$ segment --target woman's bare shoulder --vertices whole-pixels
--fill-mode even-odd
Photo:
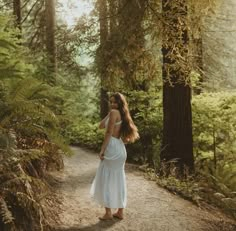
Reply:
[[[120,114],[119,110],[115,109],[112,109],[110,112],[110,119],[111,117],[114,118],[116,120],[120,118]]]
[[[119,110],[115,109],[112,109],[110,112],[110,116],[111,114],[114,115],[119,115],[120,114]]]

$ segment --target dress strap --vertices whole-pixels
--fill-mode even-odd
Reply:
[[[122,120],[121,120],[117,122],[116,121],[115,125],[120,125],[122,122]]]
[[[108,126],[109,118],[110,117],[108,117],[105,122],[105,127],[107,127]],[[122,120],[121,120],[117,122],[116,121],[115,126],[116,126],[121,124],[122,122]]]

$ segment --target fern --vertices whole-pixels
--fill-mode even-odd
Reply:
[[[221,193],[227,197],[232,197],[234,196],[232,192],[236,191],[236,166],[233,164],[226,164],[228,165],[221,164],[223,165],[218,165],[217,169],[214,170],[212,174],[210,174],[211,181],[216,190]]]
[[[12,85],[9,82],[8,85],[9,93],[5,97],[5,101],[8,103],[0,103],[0,108],[2,109],[0,112],[0,124],[4,127],[8,128],[11,127],[15,129],[16,131],[26,135],[27,136],[33,136],[37,134],[45,134],[47,138],[59,146],[63,150],[67,153],[71,153],[69,147],[65,143],[65,139],[60,136],[58,132],[59,128],[59,121],[57,117],[51,109],[47,105],[50,101],[53,96],[49,94],[50,90],[50,87],[37,80],[32,78],[20,80],[17,83]]]
[[[11,120],[14,119],[18,122],[17,119],[21,121],[27,119],[27,123],[30,120],[38,121],[47,122],[54,124],[59,123],[55,115],[49,108],[44,105],[48,100],[47,94],[50,92],[49,86],[44,85],[40,82],[32,78],[26,78],[28,79],[17,81],[17,85],[13,85],[8,86],[9,90],[8,96],[7,96],[6,100],[8,103],[8,107],[5,107],[0,115],[0,120],[2,125],[5,126],[12,122]]]
[[[2,219],[5,224],[12,223],[14,219],[12,214],[10,210],[8,208],[7,204],[3,198],[2,199],[0,195],[0,214],[2,218]]]
[[[21,77],[29,70],[32,68],[31,65],[26,63],[24,59],[21,58],[25,56],[25,52],[17,43],[20,41],[16,39],[16,33],[12,30],[7,29],[5,28],[9,26],[8,24],[7,26],[8,20],[2,20],[3,16],[0,15],[0,27],[3,28],[3,29],[0,34],[0,79],[6,78]]]
[[[48,186],[39,178],[45,170],[44,168],[51,159],[55,158],[54,162],[60,161],[59,146],[63,147],[64,150],[68,149],[59,133],[60,131],[60,121],[52,109],[55,104],[52,88],[48,85],[36,79],[37,66],[28,61],[30,56],[27,52],[27,48],[22,46],[17,37],[17,33],[10,18],[3,16],[0,12],[0,188],[0,230],[10,227],[17,227],[17,230],[43,230],[46,220],[43,214],[43,208],[40,201],[48,194],[49,190]],[[43,146],[37,146],[34,142],[38,140],[42,140]]]
[[[0,154],[0,189],[1,187],[0,196],[0,227],[1,231],[3,227],[7,227],[10,222],[11,227],[17,226],[19,228],[20,226],[22,230],[43,230],[43,225],[45,225],[45,220],[40,202],[49,192],[48,186],[39,179],[36,179],[27,174],[25,167],[30,160],[43,158],[41,157],[47,153],[42,153],[38,150],[22,150],[16,149],[16,135],[13,131],[7,132],[7,129],[0,128],[0,140],[2,140]]]

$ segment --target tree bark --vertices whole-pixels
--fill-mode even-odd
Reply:
[[[18,27],[21,32],[22,27],[21,29],[21,22],[22,18],[21,11],[21,0],[14,0],[13,3],[13,14],[15,15],[16,19],[15,18],[16,27]]]
[[[48,56],[48,70],[51,76],[49,82],[54,83],[55,83],[55,79],[57,70],[56,51],[55,34],[55,28],[56,24],[55,15],[55,0],[45,0],[46,24],[46,48]]]
[[[107,78],[106,61],[105,50],[105,46],[107,41],[108,33],[107,6],[107,0],[99,0],[98,5],[99,16],[100,32],[100,39],[99,58],[99,66],[101,83],[100,96],[100,117],[103,118],[106,116],[109,110],[108,97],[106,85],[105,83]]]
[[[146,79],[144,77],[143,81],[138,81],[135,76],[136,72],[139,67],[139,62],[142,57],[145,50],[145,36],[143,27],[143,23],[145,11],[145,6],[147,2],[146,0],[121,0],[119,7],[119,30],[123,35],[123,41],[122,43],[126,45],[126,49],[123,51],[127,53],[128,58],[124,58],[122,68],[125,75],[124,78],[126,82],[130,89],[135,90],[142,90],[146,91],[147,89]]]
[[[189,71],[188,57],[189,41],[187,27],[187,0],[175,0],[177,1],[162,0],[163,28],[163,44],[162,48],[163,60],[163,66],[162,70],[163,80],[163,136],[161,154],[160,153],[161,162],[167,166],[167,175],[171,171],[170,166],[173,164],[178,171],[175,175],[183,175],[185,172],[185,166],[191,171],[194,167],[192,132],[191,92],[190,83],[188,79]],[[175,160],[176,161],[170,165],[171,160]]]
[[[117,1],[113,0],[108,0],[109,10],[109,33],[112,34],[116,31],[117,27],[117,16],[118,6]]]

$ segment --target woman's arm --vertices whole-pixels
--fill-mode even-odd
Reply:
[[[99,154],[100,158],[103,159],[104,157],[104,153],[106,148],[113,133],[113,128],[114,130],[115,123],[118,113],[117,111],[113,110],[111,110],[110,115],[108,126],[105,134],[104,140],[102,145],[101,150]]]
[[[101,129],[105,128],[105,122],[108,117],[109,117],[110,113],[108,113],[108,115],[101,121],[99,125],[99,129]]]

